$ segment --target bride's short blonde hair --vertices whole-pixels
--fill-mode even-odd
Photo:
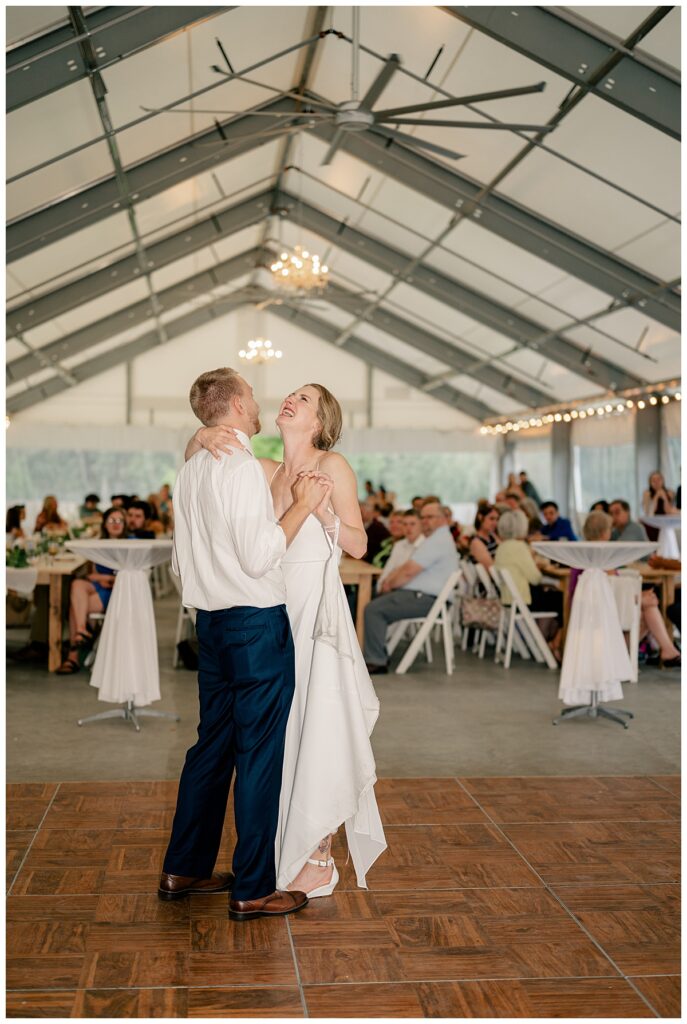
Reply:
[[[321,427],[313,440],[314,447],[328,452],[340,440],[343,420],[341,407],[338,401],[328,389],[320,384],[313,383],[307,386],[315,388],[319,394],[317,414]]]

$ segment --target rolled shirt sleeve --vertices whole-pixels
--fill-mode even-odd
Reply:
[[[257,579],[279,566],[286,551],[286,537],[281,527],[275,520],[269,489],[262,468],[256,460],[251,459],[236,471],[231,482],[225,476],[223,492],[223,505],[227,526],[230,532],[241,568],[251,578]]]

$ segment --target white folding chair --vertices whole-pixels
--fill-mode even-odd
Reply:
[[[477,596],[479,588],[479,581],[475,564],[467,559],[461,562],[464,583],[461,589],[461,596],[466,598]],[[469,635],[471,628],[473,631],[473,652],[477,649],[478,641],[478,633],[474,627],[468,626],[462,626],[461,649],[463,652],[467,651],[469,640]]]
[[[481,563],[475,563],[474,568],[476,572],[478,580],[484,590],[486,598],[491,599],[499,599],[499,594],[486,568]],[[484,658],[487,640],[491,637],[495,641],[495,637],[491,630],[483,628],[479,630],[478,645],[478,655],[480,659]]]
[[[105,617],[106,612],[101,613],[89,613],[88,617],[88,621],[100,625],[92,647],[88,652],[84,660],[84,668],[91,668],[95,660],[100,637],[100,633]]]
[[[532,612],[525,603],[515,585],[509,570],[492,567],[491,575],[502,597],[505,587],[510,592],[511,600],[510,606],[504,606],[504,612],[501,616],[497,638],[495,654],[495,662],[499,662],[501,649],[505,632],[506,641],[503,662],[504,667],[509,669],[515,637],[519,636],[537,662],[544,663],[551,669],[557,669],[558,665],[542,634],[537,625],[537,620],[556,617],[556,612]]]
[[[618,609],[621,627],[623,631],[629,633],[629,652],[632,669],[630,682],[638,684],[639,668],[638,656],[639,652],[639,637],[641,613],[642,576],[633,569],[620,569],[617,576],[609,577]],[[624,592],[621,595],[621,587]]]
[[[173,652],[172,667],[177,668],[180,662],[178,650],[178,644],[185,638],[194,635],[196,614],[194,609],[186,608],[181,600],[182,591],[180,578],[170,571],[169,576],[180,597],[180,602],[177,620]]]
[[[443,640],[446,670],[446,674],[452,674],[454,667],[454,658],[452,620],[452,596],[461,577],[461,570],[459,569],[451,574],[426,616],[402,621],[421,625],[396,669],[396,674],[405,674],[430,636],[435,623],[441,626]]]

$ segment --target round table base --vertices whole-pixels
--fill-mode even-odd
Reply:
[[[136,731],[140,731],[140,726],[138,722],[138,716],[145,717],[151,717],[168,719],[174,721],[180,721],[180,716],[173,713],[149,709],[145,708],[135,707],[131,700],[125,706],[96,714],[77,720],[79,726],[92,721],[115,718],[121,718],[134,724]]]
[[[553,719],[552,724],[555,725],[562,721],[577,717],[588,717],[593,718],[604,717],[623,725],[626,730],[628,728],[628,724],[622,716],[626,716],[630,719],[634,719],[634,714],[630,711],[618,708],[610,709],[599,704],[597,694],[593,692],[591,704],[581,705],[565,708],[560,715]]]

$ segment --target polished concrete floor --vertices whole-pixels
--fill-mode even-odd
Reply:
[[[374,677],[382,711],[372,738],[380,777],[647,775],[675,774],[680,772],[680,672],[643,669],[638,685],[626,685],[623,705],[636,714],[627,731],[607,720],[574,720],[554,728],[551,723],[561,706],[557,698],[558,673],[515,659],[509,671],[460,652],[453,677],[444,675],[439,648],[433,667],[419,661],[407,675]],[[177,779],[186,749],[195,741],[197,721],[196,675],[171,666],[177,599],[171,596],[156,602],[161,673],[162,709],[177,711],[182,721],[143,720],[140,734],[122,720],[101,721],[77,727],[76,719],[103,709],[84,671],[72,677],[51,676],[44,667],[7,664],[7,779],[12,782],[76,781],[98,779]],[[26,631],[13,630],[8,633],[10,649],[22,645]]]

